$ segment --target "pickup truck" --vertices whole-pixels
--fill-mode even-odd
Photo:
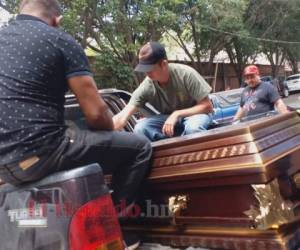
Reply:
[[[228,123],[226,112],[222,113],[226,105],[222,105],[219,96],[213,94],[211,98],[217,115],[220,108],[221,115],[213,117],[219,124],[205,132],[160,141],[152,143],[153,151],[152,169],[144,184],[140,206],[143,212],[139,214],[139,219],[123,225],[126,231],[140,234],[144,241],[179,247],[194,247],[235,250],[242,249],[291,250],[300,245],[300,219],[299,215],[300,171],[299,161],[300,153],[300,118],[295,112],[283,115],[273,114],[253,120],[234,125]],[[46,227],[37,228],[35,222],[40,226],[45,225],[43,220],[32,222],[22,210],[27,201],[36,200],[42,187],[41,197],[50,203],[60,204],[59,201],[68,200],[72,203],[80,200],[79,208],[83,207],[97,197],[106,197],[107,193],[101,172],[95,172],[95,166],[86,173],[73,172],[71,176],[59,180],[60,172],[43,182],[24,187],[21,191],[9,187],[0,189],[0,219],[5,222],[1,232],[2,237],[0,249],[33,249],[38,250],[69,249],[121,249],[121,237],[116,223],[106,223],[107,232],[116,232],[110,237],[103,237],[102,227],[95,231],[93,230],[94,224],[87,228],[90,221],[83,216],[83,221],[77,220],[75,234],[79,237],[70,237],[73,217],[69,217],[59,226],[60,221],[49,219]],[[112,114],[118,113],[128,102],[130,94],[124,91],[112,89],[100,91]],[[73,95],[66,96],[65,117],[67,123],[73,123],[82,128],[86,128],[85,120]],[[153,107],[147,105],[130,119],[124,130],[131,132],[139,118],[155,114]],[[69,245],[73,240],[75,245],[82,243],[82,239],[94,243],[93,248],[85,248],[83,244],[73,248]],[[5,243],[9,235],[16,235],[14,242]],[[160,214],[160,208],[167,209],[167,213]],[[110,185],[110,176],[106,176],[106,184]],[[62,190],[63,195],[59,195],[53,190]],[[96,242],[93,241],[94,232],[97,232]],[[49,217],[54,208],[49,206]],[[231,102],[229,106],[233,105],[238,107],[238,103]],[[41,212],[37,211],[33,214],[40,216]],[[99,200],[100,211],[103,203]]]
[[[297,163],[300,156],[300,118],[296,112],[280,115],[273,112],[261,115],[234,125],[231,125],[229,112],[222,113],[224,109],[239,106],[240,89],[235,93],[231,92],[230,97],[235,96],[236,100],[227,105],[222,104],[223,93],[210,96],[215,108],[214,117],[217,125],[211,127],[208,131],[185,136],[167,139],[152,143],[153,151],[153,158],[151,171],[144,185],[141,203],[142,212],[138,220],[123,226],[127,231],[138,233],[145,241],[178,247],[199,247],[211,249],[261,249],[272,250],[276,249],[293,250],[300,245],[300,237],[298,237],[298,228],[300,228],[299,200],[300,186],[300,167]],[[113,114],[118,113],[126,105],[131,95],[124,91],[109,89],[100,92]],[[66,100],[66,120],[70,120],[84,129],[84,119],[74,96],[69,95]],[[124,130],[131,132],[140,118],[155,114],[157,111],[147,104],[142,110],[130,118]],[[218,108],[222,115],[216,117]]]
[[[238,88],[240,89],[236,89],[219,92],[212,94],[209,95],[211,101],[213,105],[214,110],[213,115],[213,123],[216,125],[220,126],[231,123],[233,118],[237,111],[240,106],[240,101],[241,95],[243,88]]]

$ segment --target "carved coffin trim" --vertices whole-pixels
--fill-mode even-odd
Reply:
[[[204,132],[203,134],[197,134],[179,138],[173,138],[159,142],[153,143],[154,153],[153,158],[152,171],[149,177],[149,181],[164,182],[180,178],[181,180],[221,177],[248,175],[257,174],[256,181],[261,180],[265,183],[269,181],[281,171],[275,163],[280,160],[296,154],[300,156],[300,119],[296,113],[290,113],[268,118],[259,119],[247,123]],[[296,166],[290,164],[286,164],[285,171],[300,171],[300,165]]]
[[[276,229],[280,227],[279,226],[295,220],[295,215],[293,211],[293,204],[287,200],[284,200],[280,192],[279,185],[277,179],[276,179],[266,185],[262,184],[258,185],[251,185],[255,193],[255,196],[258,202],[258,206],[251,206],[250,210],[244,212],[250,219],[254,221],[257,228],[262,229],[267,229],[272,228]]]
[[[139,232],[147,242],[153,242],[165,245],[171,245],[175,247],[187,247],[191,246],[196,247],[213,248],[233,250],[279,250],[294,250],[296,246],[298,246],[300,242],[300,233],[299,222],[297,223],[293,223],[283,228],[276,230],[267,230],[249,229],[233,227],[229,228],[211,227],[200,227],[190,226],[186,227],[156,226],[131,226],[125,227],[126,230]]]

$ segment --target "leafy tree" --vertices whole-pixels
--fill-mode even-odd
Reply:
[[[242,81],[242,71],[246,63],[250,57],[256,57],[256,46],[252,41],[242,38],[248,36],[248,30],[245,26],[244,21],[244,15],[248,2],[247,0],[219,0],[217,1],[208,1],[208,6],[211,2],[210,10],[207,14],[206,21],[207,29],[202,33],[206,39],[207,43],[203,50],[210,52],[210,60],[211,66],[215,56],[219,51],[224,50],[227,52],[229,59],[235,70],[240,82]]]
[[[12,14],[17,13],[18,9],[18,6],[21,0],[0,0],[0,8],[2,8]]]
[[[249,36],[249,34],[247,30],[240,30],[238,34],[242,36],[238,37],[234,37],[232,38],[230,43],[225,46],[225,49],[229,57],[231,63],[238,77],[240,84],[242,84],[243,77],[242,72],[246,65],[249,61],[253,61],[254,62],[257,55],[257,52],[258,46],[255,41],[246,38],[244,38]]]
[[[283,40],[286,41],[292,40],[297,41],[299,40],[299,32],[295,32],[295,29],[292,24],[297,26],[295,17],[299,17],[299,0],[291,0],[287,1],[277,0],[251,0],[247,12],[247,18],[246,22],[250,28],[253,35],[265,40],[261,40],[260,47],[261,51],[267,56],[272,68],[272,76],[277,76],[279,68],[287,57],[288,58],[293,61],[293,48],[287,43],[278,42]]]
[[[292,41],[292,43],[284,44],[283,45],[283,49],[285,50],[286,58],[290,65],[294,74],[299,73],[298,68],[298,63],[300,60],[300,30],[299,26],[300,14],[300,2],[296,1],[292,11],[289,14],[287,19],[286,20],[286,27],[287,27],[285,35],[287,41]],[[299,42],[297,43],[294,42]]]
[[[105,88],[114,88],[123,89],[127,90],[131,92],[134,90],[134,86],[132,84],[133,80],[133,76],[132,69],[127,65],[122,63],[118,60],[108,51],[106,52],[102,52],[100,55],[96,56],[95,62],[92,66],[95,68],[95,72],[94,77],[98,87],[102,89]]]
[[[77,0],[73,1],[63,1],[66,8],[66,23],[65,28],[78,38],[83,46],[87,45],[96,51],[100,54],[106,54],[102,57],[107,59],[107,52],[117,62],[116,66],[123,64],[132,69],[137,63],[137,52],[141,45],[150,40],[159,40],[163,33],[162,21],[163,23],[165,18],[161,18],[159,11],[159,3],[150,0],[146,1],[141,0],[137,1],[104,0],[100,1],[92,0],[86,1]],[[131,71],[127,78],[134,80],[130,87],[136,86],[140,81]],[[96,44],[94,45],[88,43],[88,38],[92,38]],[[79,27],[76,29],[73,27]],[[122,86],[126,88],[128,86]]]
[[[171,39],[182,48],[193,65],[200,73],[212,75],[213,71],[213,62],[218,52],[225,50],[241,82],[243,68],[249,61],[254,60],[259,51],[266,55],[271,64],[273,75],[277,74],[279,66],[286,60],[290,63],[294,72],[298,71],[298,62],[300,55],[299,44],[274,42],[268,40],[299,41],[300,31],[298,23],[300,18],[300,0],[294,0],[285,1],[279,0],[61,0],[64,15],[63,28],[74,36],[84,48],[88,47],[98,53],[94,67],[95,74],[100,86],[107,87],[112,86],[129,90],[134,89],[141,80],[141,76],[133,73],[133,69],[137,62],[137,53],[139,48],[149,40],[158,40],[170,42],[166,38]],[[0,0],[0,6],[12,13],[16,13],[19,0]],[[200,66],[204,59],[209,61],[209,69],[206,73]],[[253,39],[249,37],[257,37],[262,39]]]
[[[185,52],[192,63],[193,67],[197,69],[201,73],[200,63],[202,54],[201,53],[202,44],[201,33],[201,28],[199,24],[201,19],[201,1],[195,0],[168,0],[163,2],[163,9],[165,13],[173,13],[170,15],[173,19],[165,28],[168,35],[174,39],[177,43]],[[193,47],[193,51],[190,51],[189,47],[189,43],[192,43]]]
[[[213,62],[216,55],[222,50],[226,48],[232,52],[231,46],[232,36],[225,32],[237,32],[242,29],[244,31],[243,22],[243,14],[245,10],[247,1],[243,0],[220,0],[216,1],[206,0],[169,0],[164,2],[164,8],[175,15],[176,20],[173,20],[170,24],[166,26],[166,31],[177,43],[185,52],[195,68],[200,72],[204,74],[212,74],[213,68]],[[200,68],[200,64],[205,58],[209,58],[209,71],[205,72]],[[232,62],[237,61],[234,53],[231,53]],[[193,46],[193,50],[189,49],[191,43]]]

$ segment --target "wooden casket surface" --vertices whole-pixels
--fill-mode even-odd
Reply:
[[[297,173],[300,169],[300,120],[296,112],[283,115],[263,118],[231,126],[223,127],[192,135],[169,139],[153,143],[153,158],[152,169],[147,181],[144,199],[144,208],[145,212],[138,221],[127,225],[127,229],[139,233],[148,241],[177,246],[195,246],[219,249],[294,249],[299,243],[300,222],[297,210],[300,182]],[[168,207],[168,215],[159,209]]]

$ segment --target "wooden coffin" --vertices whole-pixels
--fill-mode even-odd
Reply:
[[[205,132],[178,138],[169,139],[153,143],[154,152],[153,157],[152,169],[146,183],[143,206],[143,212],[138,220],[134,220],[126,226],[127,230],[139,233],[146,241],[158,242],[164,244],[184,247],[193,246],[217,249],[293,249],[300,244],[300,218],[298,214],[300,179],[297,173],[300,169],[300,119],[296,113],[289,113],[210,130]],[[165,208],[169,209],[166,214]]]

